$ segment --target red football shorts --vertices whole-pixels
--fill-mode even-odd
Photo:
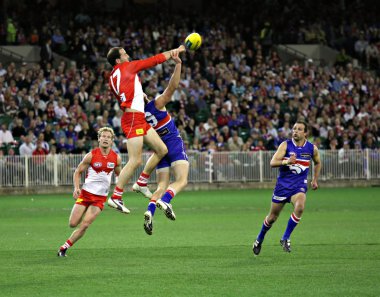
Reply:
[[[101,196],[93,194],[87,191],[82,189],[80,194],[75,203],[76,204],[82,205],[86,207],[88,207],[91,205],[98,207],[102,210],[103,210],[104,206],[105,201],[106,203],[107,196]]]
[[[126,137],[128,139],[136,137],[143,136],[147,134],[147,131],[152,127],[146,122],[145,118],[145,114],[141,112],[125,112],[122,117],[121,120],[121,126]]]

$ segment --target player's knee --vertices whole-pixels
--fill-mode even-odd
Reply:
[[[188,182],[187,179],[181,179],[180,181],[180,185],[181,189],[185,188],[186,187]]]
[[[131,168],[136,169],[142,165],[142,158],[133,158],[135,159],[130,159],[128,162],[130,167],[133,167]]]
[[[267,218],[268,223],[271,224],[273,223],[278,219],[279,215],[280,214],[270,214]]]
[[[69,221],[69,226],[70,228],[74,228],[78,226],[78,222],[73,221]]]
[[[168,150],[166,146],[160,146],[157,150],[157,152],[156,152],[159,158],[163,158],[168,152]]]

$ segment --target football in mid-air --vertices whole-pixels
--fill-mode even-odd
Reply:
[[[194,32],[188,35],[185,40],[185,46],[190,50],[194,50],[192,51],[198,50],[202,43],[202,39],[200,35],[200,34]]]

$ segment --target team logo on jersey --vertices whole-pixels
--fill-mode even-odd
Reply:
[[[140,129],[136,129],[136,135],[140,135],[144,134],[144,129],[142,128],[138,128]]]
[[[291,164],[293,165],[289,165],[289,169],[292,173],[297,174],[299,174],[303,172],[309,167],[305,166],[298,164]]]
[[[112,168],[110,169],[115,168],[115,163],[111,162],[107,162],[107,168]]]
[[[102,163],[100,162],[95,162],[94,165],[95,168],[99,168],[102,167]]]
[[[292,155],[297,156],[295,152],[289,152],[289,156],[294,156]]]

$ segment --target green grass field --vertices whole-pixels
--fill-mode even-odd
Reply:
[[[255,258],[252,252],[252,245],[270,205],[271,190],[252,190],[185,192],[178,195],[173,204],[178,219],[170,222],[158,209],[155,216],[153,236],[146,235],[142,226],[147,200],[134,193],[127,193],[126,205],[133,211],[130,215],[124,215],[106,207],[84,237],[68,251],[66,258],[58,258],[55,251],[68,238],[72,231],[68,226],[68,219],[73,202],[71,195],[40,195],[0,197],[0,296],[336,296],[380,296],[380,188],[358,188],[354,189],[324,189],[309,192],[305,213],[300,224],[295,230],[292,237],[292,254],[285,254],[278,243],[291,212],[291,204],[286,207],[279,219],[267,235],[260,255]]]

